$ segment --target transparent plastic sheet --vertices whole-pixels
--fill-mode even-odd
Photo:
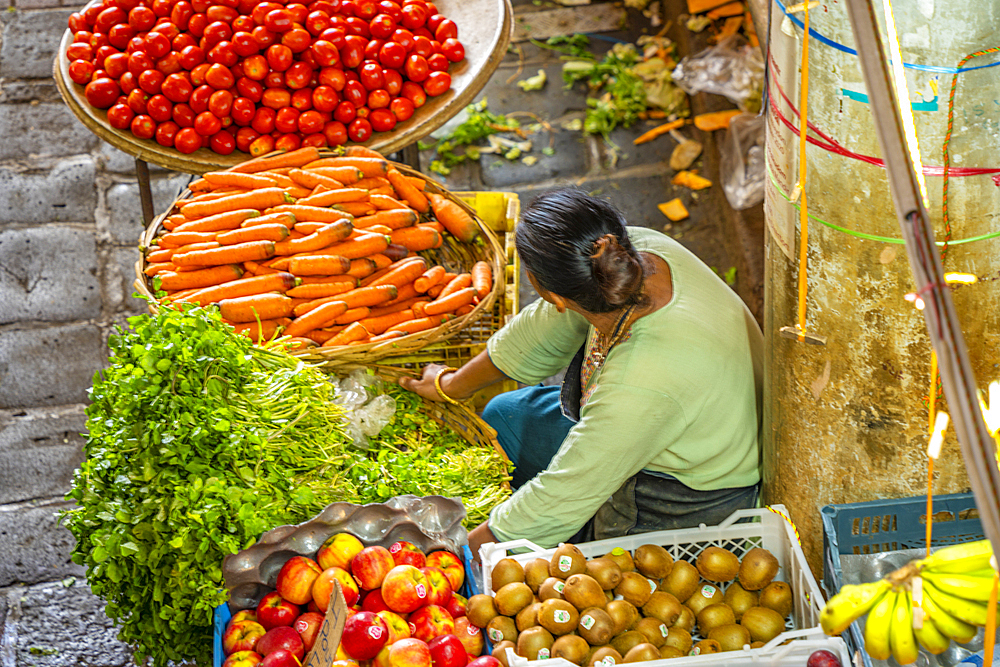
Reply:
[[[396,410],[396,404],[392,397],[384,394],[369,398],[380,390],[381,380],[359,369],[338,380],[335,402],[345,408],[345,417],[348,433],[351,437],[354,445],[362,449],[368,449],[370,445],[368,438],[377,436],[392,418]]]
[[[742,210],[760,204],[764,198],[765,172],[764,140],[765,136],[765,116],[756,114],[742,113],[732,118],[720,150],[720,181],[726,197],[733,209]]]
[[[673,71],[672,78],[687,94],[706,92],[724,96],[736,104],[742,111],[757,112],[760,108],[764,74],[763,57],[760,50],[750,45],[739,35],[734,35],[714,46],[692,56],[684,57]]]

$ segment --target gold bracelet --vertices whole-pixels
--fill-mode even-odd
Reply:
[[[445,367],[436,374],[434,380],[435,387],[438,394],[443,400],[458,406],[462,406],[461,402],[447,395],[443,390],[441,383],[441,377],[444,373],[457,371],[457,369],[452,367]]]

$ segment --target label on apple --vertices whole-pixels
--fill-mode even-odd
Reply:
[[[659,629],[662,637],[665,638],[667,637],[669,633],[669,629],[666,625],[661,623],[659,626]]]
[[[559,557],[558,566],[559,571],[563,572],[567,572],[571,569],[572,565],[572,558],[564,555]]]
[[[710,599],[713,597],[716,590],[714,586],[708,585],[704,585],[701,591],[704,598]]]
[[[553,587],[557,592],[562,593],[564,589],[565,585],[564,582],[559,581],[553,585]]]
[[[553,614],[553,618],[556,623],[567,623],[570,619],[570,615],[568,611],[562,610],[555,610]]]
[[[546,648],[541,648],[538,652],[537,656],[539,660],[546,659],[550,659],[550,649]]]
[[[383,631],[381,627],[375,626],[370,626],[367,631],[370,637],[375,640],[378,640],[382,638]]]
[[[400,551],[402,547],[401,546],[399,542],[396,542],[391,545],[388,550],[392,553],[396,553]]]
[[[421,583],[422,584],[417,584],[415,588],[418,598],[425,598],[427,593],[426,594],[426,589],[425,585]]]
[[[592,628],[596,621],[592,616],[588,615],[584,615],[580,620],[580,625],[588,630]]]
[[[476,626],[470,624],[466,628],[467,633],[471,636],[475,636],[480,633],[480,629]]]
[[[650,579],[647,579],[651,588],[651,592],[655,592],[657,588],[657,584],[654,580]]]
[[[503,640],[503,636],[502,632],[495,628],[488,629],[488,635],[490,639],[494,642],[499,642]]]

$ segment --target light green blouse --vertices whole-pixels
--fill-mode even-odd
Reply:
[[[759,481],[760,394],[762,385],[762,334],[741,299],[705,264],[673,239],[652,230],[631,227],[627,229],[635,249],[661,257],[670,266],[673,288],[671,302],[633,324],[630,338],[615,347],[589,385],[594,389],[574,425],[547,469],[536,476],[491,512],[489,526],[499,540],[525,538],[543,546],[552,546],[573,536],[629,478],[644,469],[670,474],[696,491],[751,486]],[[566,367],[586,340],[591,327],[581,315],[568,311],[560,314],[554,306],[540,300],[532,303],[487,342],[492,362],[507,375],[525,384],[536,384]]]

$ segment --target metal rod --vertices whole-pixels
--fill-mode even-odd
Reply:
[[[144,222],[144,226],[148,226],[152,221],[155,214],[150,182],[150,177],[148,165],[145,161],[135,157],[135,165]]]
[[[884,159],[891,192],[917,291],[925,302],[924,315],[929,336],[937,357],[942,383],[986,536],[990,539],[995,553],[1000,553],[1000,470],[997,465],[996,446],[988,430],[978,403],[976,382],[951,294],[945,280],[941,259],[934,242],[934,231],[922,197],[914,165],[909,156],[901,113],[891,81],[890,66],[882,46],[878,23],[871,0],[845,0],[867,89],[875,127]]]

